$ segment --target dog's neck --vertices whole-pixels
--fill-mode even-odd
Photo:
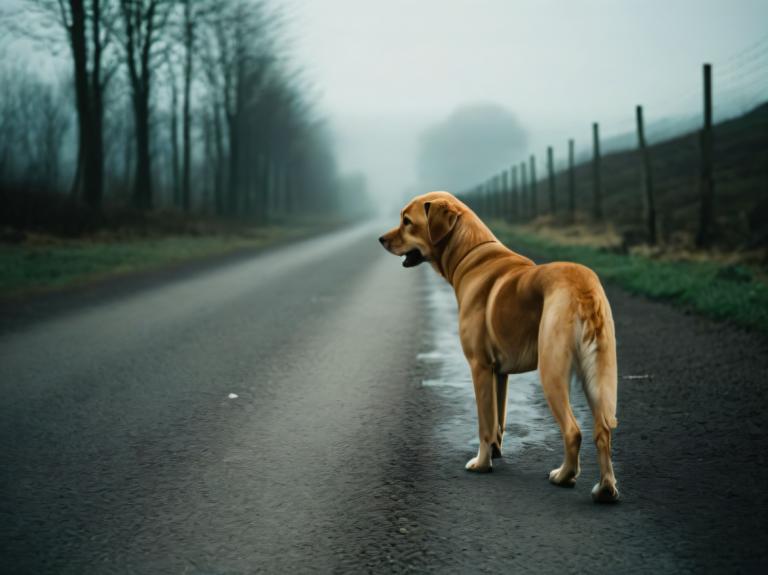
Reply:
[[[441,255],[433,262],[436,270],[452,285],[457,270],[476,248],[486,244],[496,243],[501,246],[497,239],[488,227],[471,212],[465,212],[460,215],[454,228],[446,240]]]

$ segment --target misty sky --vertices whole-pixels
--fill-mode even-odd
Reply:
[[[715,80],[730,58],[768,36],[768,0],[386,0],[284,0],[291,16],[289,32],[296,60],[302,63],[319,92],[318,109],[330,119],[337,135],[340,160],[344,169],[365,171],[372,191],[380,201],[400,202],[404,194],[426,191],[412,186],[417,185],[415,162],[420,134],[431,124],[442,120],[463,103],[496,102],[511,111],[528,130],[532,151],[572,136],[587,147],[591,120],[599,120],[605,134],[632,130],[635,104],[644,103],[647,118],[695,113],[700,109],[701,64],[707,60],[715,65]]]

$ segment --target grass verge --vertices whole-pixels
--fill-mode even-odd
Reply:
[[[730,264],[714,261],[670,261],[637,254],[622,254],[588,245],[566,245],[543,238],[530,231],[513,226],[498,225],[493,228],[498,238],[511,248],[524,254],[551,260],[575,261],[591,268],[605,281],[616,284],[630,292],[670,303],[715,319],[729,321],[768,334],[768,285],[761,277],[761,271],[754,267],[742,264]]]
[[[222,255],[240,250],[260,248],[319,233],[330,226],[300,226],[256,228],[225,234],[134,237],[106,236],[72,240],[37,238],[18,245],[0,245],[0,298],[9,298],[81,285],[111,277],[164,268],[190,261]]]

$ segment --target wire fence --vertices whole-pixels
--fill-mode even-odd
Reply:
[[[607,126],[592,122],[591,147],[571,139],[522,157],[459,196],[485,218],[499,218],[513,222],[529,222],[546,215],[557,225],[587,220],[614,223],[628,240],[652,243],[694,239],[700,248],[718,244],[750,247],[768,244],[768,35],[719,63],[703,65],[703,84],[644,106],[637,106],[631,116]],[[647,111],[673,108],[691,111],[653,118]],[[600,135],[607,128],[609,137]]]

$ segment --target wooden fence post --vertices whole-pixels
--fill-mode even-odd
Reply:
[[[502,217],[506,222],[511,220],[509,184],[509,175],[508,170],[502,170],[501,179],[502,180],[501,187],[501,199],[500,204],[502,207]]]
[[[511,199],[511,215],[513,220],[518,221],[520,216],[519,211],[519,205],[518,178],[517,165],[511,167],[511,189],[510,193]]]
[[[537,193],[536,166],[535,163],[535,156],[533,153],[530,157],[530,195],[531,205],[530,209],[531,213],[531,218],[534,219],[538,216]]]
[[[495,207],[496,217],[500,219],[504,219],[504,196],[503,177],[503,173],[499,173],[494,177],[495,185]]]
[[[595,122],[593,125],[593,208],[593,218],[600,222],[603,218],[601,179],[600,143],[599,138],[599,124]]]
[[[700,196],[701,200],[699,229],[696,243],[699,248],[708,246],[711,242],[712,229],[714,188],[712,174],[712,97],[711,64],[704,64],[703,69],[704,91],[704,124],[700,135],[701,151]]]
[[[521,162],[521,184],[520,207],[520,215],[521,221],[526,216],[529,208],[528,201],[528,188],[527,171],[527,166],[526,162]]]
[[[647,147],[644,132],[643,109],[639,104],[636,108],[636,114],[638,138],[642,161],[646,203],[646,214],[647,222],[648,240],[651,245],[657,244],[656,215],[650,153]]]
[[[483,217],[484,217],[485,204],[484,199],[485,201],[484,195],[485,191],[484,186],[484,182],[478,185],[477,213]]]
[[[498,218],[499,214],[498,193],[500,188],[498,175],[494,175],[489,179],[490,183],[491,197],[490,195],[492,218]]]
[[[548,185],[549,189],[550,211],[553,216],[556,212],[556,187],[554,170],[553,147],[549,146],[547,149]]]
[[[485,217],[489,220],[492,216],[492,203],[491,201],[492,197],[492,193],[491,180],[489,179],[484,182],[484,209]]]
[[[569,210],[569,215],[571,223],[575,223],[575,164],[574,143],[574,139],[569,139],[568,145],[569,151],[568,180]]]

